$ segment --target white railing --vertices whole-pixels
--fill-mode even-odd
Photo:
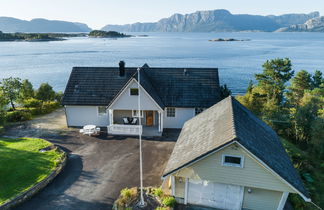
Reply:
[[[108,126],[107,127],[108,134],[119,135],[139,135],[139,133],[142,134],[142,130],[143,130],[141,125],[127,125],[116,124]]]

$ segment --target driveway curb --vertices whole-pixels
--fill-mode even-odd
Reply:
[[[16,197],[10,200],[2,205],[0,205],[0,209],[3,210],[11,209],[12,208],[24,202],[29,199],[37,193],[43,189],[62,171],[66,164],[67,160],[67,155],[63,150],[56,146],[55,145],[55,149],[56,149],[63,153],[63,156],[60,163],[58,165],[45,179],[40,182],[36,184],[28,190],[27,191],[20,194]]]

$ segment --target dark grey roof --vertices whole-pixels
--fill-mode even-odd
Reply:
[[[306,197],[310,197],[295,169],[292,164],[277,135],[272,129],[232,97],[230,96],[185,123],[165,170],[163,176],[166,176],[191,163],[205,156],[227,144],[237,141],[263,162],[280,176],[293,186]]]
[[[218,68],[151,68],[147,65],[142,68],[141,85],[162,108],[167,107],[209,107],[216,103],[220,100],[220,93],[218,73]],[[102,67],[74,67],[67,85],[62,102],[63,105],[97,105],[108,106],[112,101],[132,78],[137,78],[136,72],[137,68],[125,68],[125,76],[120,78],[118,67],[112,67],[108,68]]]

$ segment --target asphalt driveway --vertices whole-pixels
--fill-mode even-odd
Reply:
[[[68,161],[66,166],[62,173],[58,175],[52,183],[30,200],[17,207],[17,209],[31,209],[35,210],[46,209],[111,209],[113,202],[118,196],[121,189],[128,187],[139,186],[139,147],[138,140],[135,138],[104,136],[97,138],[80,135],[76,129],[68,129],[64,127],[64,112],[60,109],[59,111],[24,124],[15,126],[5,133],[8,136],[19,137],[19,136],[40,137],[44,138],[63,148],[69,155]],[[158,140],[150,139],[143,140],[143,158],[144,186],[158,186],[162,183],[160,177],[174,146],[177,134],[164,137]]]

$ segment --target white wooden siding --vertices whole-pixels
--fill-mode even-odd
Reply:
[[[213,181],[218,183],[231,184],[272,190],[285,192],[291,192],[296,193],[293,189],[283,182],[260,164],[259,162],[247,154],[239,145],[235,144],[236,145],[231,145],[201,160],[186,168],[182,169],[175,174],[175,176],[185,177],[193,179]],[[222,166],[221,162],[223,154],[236,155],[244,156],[244,166],[243,168],[227,166]]]
[[[124,110],[134,110],[138,109],[138,96],[131,96],[130,93],[130,88],[138,88],[137,83],[136,81],[132,81],[126,88],[122,94],[116,98],[116,99],[113,103],[109,108],[111,109]],[[160,110],[160,109],[153,99],[147,94],[143,88],[140,88],[141,105],[141,109],[144,110]]]
[[[66,115],[67,121],[68,126],[84,127],[82,126],[91,124],[103,127],[107,126],[109,122],[108,112],[104,115],[99,115],[98,112],[98,107],[96,106],[67,106],[65,107],[66,111]]]
[[[164,118],[163,120],[164,124],[164,128],[182,128],[185,122],[195,116],[195,109],[193,108],[175,108],[175,117],[167,117],[166,114],[166,109],[164,109]]]

